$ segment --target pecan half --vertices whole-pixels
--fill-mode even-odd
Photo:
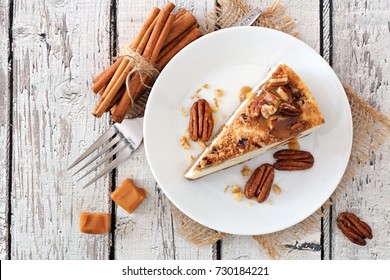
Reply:
[[[278,170],[291,171],[308,169],[312,167],[314,163],[314,159],[310,152],[300,150],[284,149],[286,150],[281,150],[275,153],[274,158],[278,160],[273,164],[274,168]]]
[[[286,73],[282,72],[278,73],[274,73],[271,78],[270,78],[268,82],[268,86],[276,87],[278,86],[282,86],[288,84],[289,81],[288,76]]]
[[[261,102],[262,100],[257,96],[255,97],[254,97],[253,101],[249,108],[249,114],[252,119],[256,118],[260,115],[261,109]]]
[[[286,103],[282,103],[280,106],[280,113],[283,115],[293,117],[297,117],[301,115],[302,114],[302,110],[290,104]]]
[[[292,96],[291,92],[288,88],[284,86],[279,86],[281,87],[278,87],[276,91],[282,100],[287,102],[291,102],[292,100]]]
[[[261,108],[261,113],[264,118],[267,119],[274,114],[275,114],[278,108],[273,105],[264,104]]]
[[[256,196],[257,198],[257,202],[261,203],[267,199],[271,190],[274,178],[274,168],[269,164],[263,164],[255,170],[250,178],[247,182],[245,186],[245,196],[250,199]]]
[[[359,245],[364,246],[366,245],[366,238],[371,239],[373,236],[371,227],[366,223],[359,219],[354,213],[344,212],[340,214],[337,220],[337,224],[340,229],[347,238],[352,242]]]
[[[280,102],[280,98],[277,96],[265,90],[264,90],[261,96],[263,96],[262,97],[264,101],[264,105],[262,105],[261,109],[261,113],[264,118],[267,119],[274,114],[275,114],[278,109]]]
[[[296,135],[300,133],[305,130],[305,127],[303,123],[302,122],[298,122],[296,123],[291,125],[291,133],[294,135]]]
[[[194,141],[198,141],[199,138],[204,142],[208,141],[210,138],[213,130],[214,124],[212,115],[212,111],[207,101],[203,99],[199,99],[192,105],[190,113],[189,128],[189,132],[190,138]]]
[[[280,102],[280,98],[277,96],[265,90],[261,90],[260,94],[253,99],[253,102],[249,109],[250,111],[250,116],[251,118],[255,118],[259,116],[261,112],[261,114],[264,118],[268,119],[269,117],[277,112]]]
[[[279,127],[285,127],[288,123],[289,119],[286,117],[285,117],[278,115],[274,115],[267,119],[267,124],[268,126],[271,130],[276,129]]]

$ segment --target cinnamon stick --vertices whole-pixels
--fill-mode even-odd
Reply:
[[[167,11],[171,11],[174,10],[166,7],[170,4],[174,5],[170,2],[161,12],[161,22],[157,21],[155,29],[152,34],[151,38],[146,47],[144,51],[143,57],[148,60],[150,64],[154,64],[157,60],[159,54],[168,35],[175,20],[175,15],[169,14],[164,23],[163,12],[167,8]],[[131,105],[131,100],[128,94],[124,94],[116,109],[113,114],[112,119],[116,122],[122,122],[125,115]],[[139,94],[140,90],[141,79],[146,81],[147,75],[143,74],[141,78],[140,75],[133,75],[130,81],[130,94],[132,99],[135,100]],[[159,34],[158,39],[151,41],[154,34]],[[155,30],[160,30],[160,33],[155,32]],[[152,45],[151,45],[154,41],[154,45]],[[154,46],[153,50],[152,46]]]
[[[170,14],[174,8],[176,6],[172,3],[170,2],[162,9],[155,26],[148,42],[145,48],[143,56],[146,60],[150,61],[150,58],[153,52],[156,47],[156,44],[167,21]]]
[[[106,87],[103,88],[103,89],[98,92],[100,93],[98,93],[101,97],[96,104],[94,110],[92,112],[93,115],[95,116],[94,112],[98,109],[103,101],[104,100],[102,96]]]
[[[124,58],[119,58],[117,61],[99,75],[93,79],[94,84],[92,87],[93,92],[97,93],[98,92],[108,83],[113,76],[123,59]],[[156,7],[154,7],[150,13],[145,23],[135,38],[131,45],[131,47],[134,51],[136,47],[137,48],[145,34],[150,24],[147,20],[152,20],[152,23],[155,18],[156,18],[160,11],[160,9]]]
[[[166,65],[179,51],[192,42],[202,36],[202,34],[199,30],[199,29],[196,28],[191,30],[185,37],[168,52],[161,58],[157,60],[156,66],[159,71],[162,71],[163,69]],[[137,97],[143,94],[143,93],[145,89],[141,83],[136,89],[135,94]],[[146,85],[151,86],[152,84],[150,77],[147,77],[145,81],[144,82]]]
[[[148,28],[140,42],[136,49],[137,54],[142,54],[150,38],[156,24],[158,17],[156,17]],[[125,69],[121,72],[119,77],[115,83],[111,91],[113,92],[118,91],[118,89],[122,86],[131,70],[132,70],[132,66],[129,60],[126,59],[127,63]]]
[[[175,15],[171,14],[170,14],[161,32],[160,36],[159,36],[151,55],[149,59],[149,63],[152,64],[154,64],[157,60],[158,56],[160,52],[163,47],[165,41],[175,21]]]
[[[137,53],[142,54],[150,38],[152,32],[156,24],[157,20],[158,17],[157,16],[147,30],[144,36],[141,41],[136,50]]]
[[[157,69],[161,71],[170,60],[184,47],[202,35],[197,28],[199,26],[194,16],[185,9],[181,9],[175,16],[170,14],[176,5],[169,3],[160,11],[157,7],[158,12],[152,21],[150,17],[153,12],[153,10],[130,47],[134,51],[138,53],[151,64],[156,64]],[[134,74],[131,78],[128,85],[130,92],[126,94],[126,86],[124,83],[128,75],[132,68],[132,65],[128,59],[119,58],[116,62],[100,74],[95,78],[93,87],[94,91],[99,92],[102,96],[95,108],[93,115],[100,116],[105,112],[111,110],[113,120],[117,122],[121,122],[132,104],[131,100],[134,100],[146,90],[145,85],[153,85],[153,79],[145,74]]]
[[[95,83],[100,79],[107,69],[104,69],[103,72],[102,72],[96,76],[92,78],[92,83],[94,84]],[[111,64],[110,66],[112,66]]]
[[[157,16],[148,28],[140,42],[136,48],[136,52],[138,53],[142,53],[149,39],[157,20]],[[111,90],[114,92],[121,85],[123,78],[123,77],[127,77],[128,74],[131,70],[131,65],[127,59],[124,63],[123,61],[122,68],[125,64],[126,67],[124,69],[122,73],[119,72],[117,73],[122,75],[116,77],[114,78],[118,81],[112,86]],[[108,81],[112,78],[112,74],[111,77],[106,81],[102,79],[101,80],[101,84],[110,82]],[[118,59],[122,64],[123,57],[122,57]],[[94,112],[95,114],[98,109],[98,106]],[[118,98],[114,97],[115,100],[119,101]],[[99,106],[103,103],[101,101]],[[132,44],[135,46],[135,43]],[[118,67],[117,65],[116,70]],[[123,76],[122,78],[120,77]]]
[[[195,18],[183,7],[176,15],[176,20],[172,27],[164,46],[165,47],[173,41],[178,42],[178,37],[183,38],[186,34],[194,25],[198,26]],[[93,79],[92,91],[97,93],[110,81],[123,59],[124,58],[119,58],[116,62]],[[152,23],[146,31],[144,36],[140,41],[140,36],[137,36],[131,46],[137,46],[136,52],[141,53],[145,47],[149,39],[151,33],[156,23],[157,16]],[[156,7],[152,10],[151,14],[159,13],[157,12],[161,11]],[[196,22],[188,28],[187,27],[191,22]],[[159,57],[162,57],[161,53]],[[163,53],[165,54],[167,50]]]
[[[156,63],[158,70],[161,71],[170,60],[182,49],[187,45],[201,36],[203,34],[196,28],[191,31],[179,42],[168,52],[160,59]],[[123,119],[126,113],[129,109],[131,105],[131,101],[128,94],[124,94],[119,104],[112,113],[112,120],[120,123]],[[130,83],[130,91],[134,101],[145,89],[140,81],[139,75],[134,75]],[[143,76],[144,82],[145,84],[150,85],[152,80],[147,76]]]
[[[137,35],[132,43],[131,47],[134,51],[137,48],[148,29],[151,24],[152,24],[154,20],[160,13],[160,9],[156,7],[154,7],[149,15],[146,20],[144,24],[141,28]]]
[[[185,31],[190,28],[193,24],[197,23],[196,19],[191,13],[187,11],[175,21],[170,32],[167,37],[165,42],[164,45],[165,46],[167,45]]]
[[[106,110],[106,112],[110,111],[121,99],[126,90],[126,86],[124,83],[117,93],[114,98],[111,102],[109,106]]]
[[[93,84],[92,89],[94,93],[98,93],[104,85],[106,85],[112,77],[121,62],[123,58],[118,58],[115,62],[114,64],[113,64],[98,75],[92,79]],[[143,50],[145,47],[156,22],[156,17],[149,27],[144,36],[138,45],[137,50],[137,52],[141,52],[138,50]],[[180,18],[182,16],[188,12],[185,8],[181,8],[176,15],[176,20]],[[134,45],[138,42],[135,42]],[[153,9],[157,9],[159,8],[155,8]],[[180,36],[184,34],[182,33]]]
[[[198,27],[198,23],[196,23],[186,30],[175,39],[172,41],[162,49],[157,60],[160,60],[166,54],[171,50],[182,40],[194,29]]]
[[[93,112],[92,113],[93,115],[97,117],[101,117],[104,112],[111,102],[111,101],[114,97],[114,93],[118,92],[113,92],[112,90],[116,83],[115,83],[119,78],[121,74],[125,69],[128,63],[128,59],[122,59],[122,60],[119,66],[113,76],[111,80],[105,89]]]
[[[107,112],[117,104],[115,103],[118,103],[126,89],[126,87],[124,84],[120,89],[115,97],[112,101],[108,108],[106,109],[106,113]],[[103,100],[102,97],[95,106],[94,112],[99,106],[100,106]],[[101,95],[103,94],[104,88],[97,94]]]
[[[99,106],[96,106],[94,112],[93,110],[93,115],[99,117],[107,110],[119,89],[123,84],[127,76],[130,71],[131,65],[128,59],[122,59],[116,71],[103,94],[101,102],[98,102]],[[131,45],[131,49],[134,50],[138,49],[138,47],[142,40],[145,35],[148,36],[147,32],[150,26],[160,13],[160,9],[156,8],[153,8],[151,13],[150,13],[143,26],[139,32]]]
[[[105,87],[103,87],[98,93],[100,96],[104,93]]]
[[[180,18],[182,16],[187,12],[186,8],[181,8],[176,14],[176,20]]]
[[[156,66],[159,71],[162,71],[163,69],[166,65],[179,51],[192,42],[202,36],[202,34],[200,30],[196,28],[191,30],[177,45],[168,52],[161,58],[157,60]],[[142,92],[146,89],[142,87],[141,83],[137,89],[136,90],[134,95],[139,96],[144,93]],[[144,82],[146,85],[151,86],[151,80],[148,76]]]
[[[113,64],[105,70],[95,78],[94,79],[94,83],[91,89],[92,89],[93,92],[98,93],[103,87],[107,85],[107,84],[110,80],[118,68],[122,60],[122,58],[118,58],[120,59],[116,60],[114,64]]]
[[[119,90],[117,94],[113,100],[112,101],[109,107],[106,111],[106,112],[111,111],[109,110],[117,104],[122,97],[122,96],[126,89],[126,85],[123,85]],[[99,91],[98,94],[101,95],[103,94],[105,87]],[[100,105],[102,99],[99,99],[100,103],[96,106]]]
[[[168,52],[162,57],[158,60],[157,65],[157,69],[160,71],[164,68],[169,61],[182,49],[190,43],[202,36],[202,34],[200,30],[196,28],[189,33]]]

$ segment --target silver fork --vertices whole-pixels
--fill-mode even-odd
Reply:
[[[121,124],[116,123],[110,126],[108,130],[83,153],[67,168],[69,170],[79,164],[96,150],[102,146],[101,150],[96,155],[92,157],[77,170],[73,175],[77,174],[95,161],[97,162],[81,177],[76,181],[79,181],[97,169],[106,162],[110,163],[98,174],[84,185],[84,188],[93,183],[116,167],[133,153],[139,146],[143,138],[143,118],[135,118],[133,119],[124,119]],[[115,155],[116,155],[115,159],[110,162],[108,161]],[[99,161],[95,160],[104,155]]]

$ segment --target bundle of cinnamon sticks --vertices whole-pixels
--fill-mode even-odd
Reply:
[[[131,51],[139,55],[157,70],[161,71],[172,58],[184,47],[202,35],[198,27],[199,26],[195,17],[185,9],[180,10],[175,14],[171,14],[175,6],[173,3],[168,3],[163,9],[153,8],[139,32],[129,47]],[[125,56],[120,56],[113,64],[93,79],[92,91],[99,94],[101,96],[92,113],[97,117],[101,117],[103,113],[111,111],[113,121],[120,123],[131,106],[134,101],[145,92],[147,88],[153,84],[155,78],[140,71],[139,73],[135,72],[128,78],[129,74],[135,66],[131,61],[132,59]]]

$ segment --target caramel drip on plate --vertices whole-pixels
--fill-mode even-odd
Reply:
[[[289,149],[298,150],[300,150],[300,146],[297,140],[297,137],[295,136],[291,138],[288,144]]]

